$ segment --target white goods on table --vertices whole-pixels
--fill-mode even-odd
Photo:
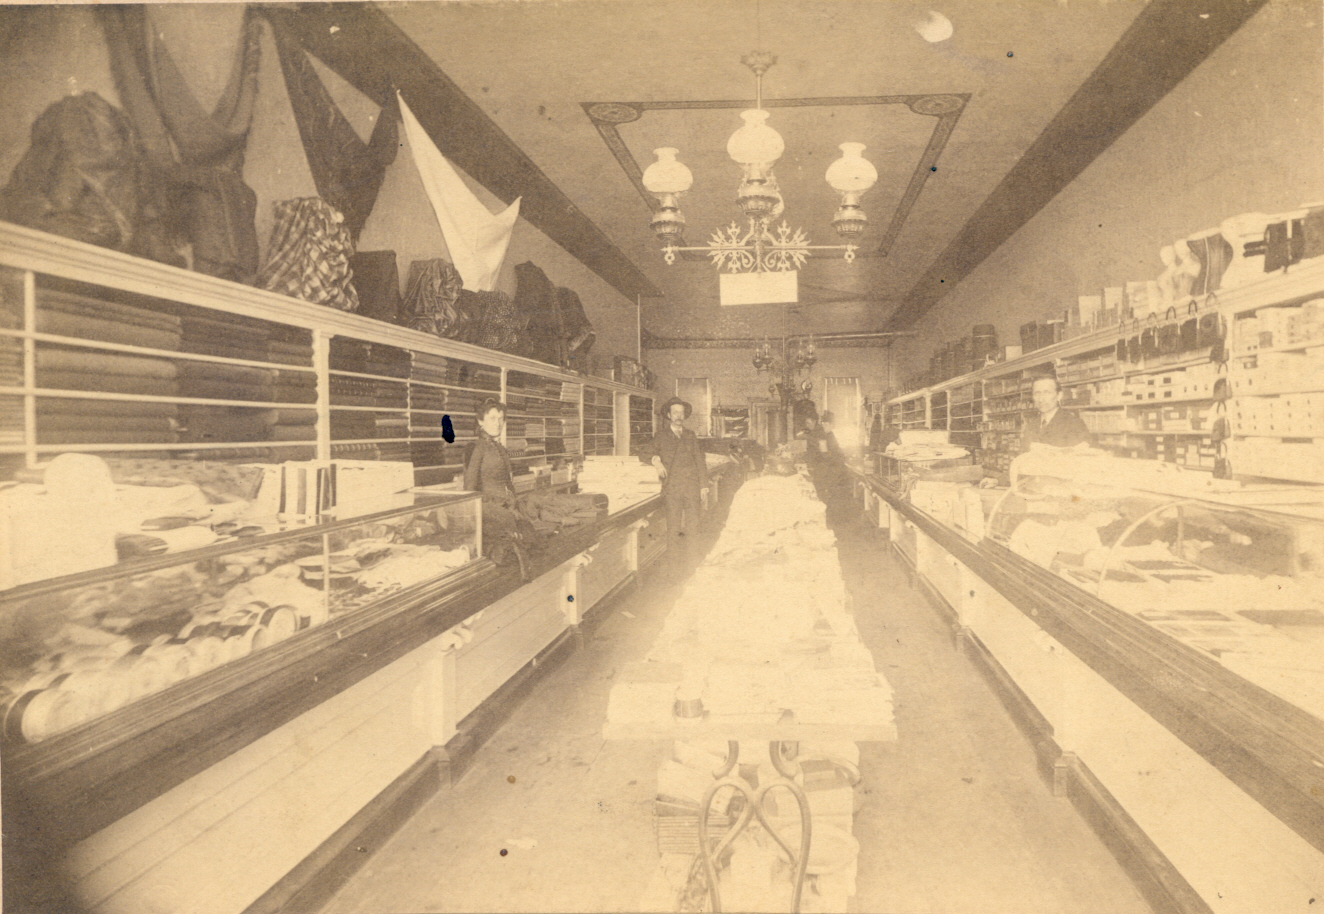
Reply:
[[[652,466],[641,462],[639,457],[587,456],[577,478],[580,492],[608,495],[609,512],[615,513],[661,493],[661,484],[657,472]]]

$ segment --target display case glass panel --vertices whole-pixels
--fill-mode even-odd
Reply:
[[[317,519],[288,519],[238,527],[203,548],[125,560],[105,568],[25,584],[0,593],[0,694],[5,706],[4,740],[37,743],[174,685],[240,659],[425,582],[438,580],[477,558],[482,547],[478,497],[401,494],[386,504],[363,505]]]

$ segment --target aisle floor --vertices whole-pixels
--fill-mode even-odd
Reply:
[[[1067,799],[1053,797],[1036,773],[1033,752],[976,670],[955,648],[949,629],[925,598],[909,587],[904,569],[866,529],[840,536],[839,553],[862,637],[894,689],[899,739],[895,744],[863,744],[855,833],[861,845],[854,911],[884,914],[1055,914],[1103,909],[1115,914],[1145,914],[1151,909]],[[657,767],[669,749],[665,742],[605,742],[600,735],[614,672],[646,653],[679,592],[661,565],[647,572],[641,587],[606,608],[584,647],[546,678],[479,752],[464,777],[429,800],[335,895],[322,914],[385,914],[389,912],[620,912],[635,911],[659,860],[651,824]]]

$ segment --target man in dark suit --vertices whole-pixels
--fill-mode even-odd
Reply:
[[[1046,376],[1035,379],[1032,384],[1032,400],[1039,415],[1026,418],[1022,433],[1022,451],[1028,451],[1033,444],[1039,443],[1055,447],[1070,447],[1091,442],[1089,430],[1075,412],[1060,408],[1061,390],[1055,377]]]
[[[652,465],[658,473],[666,506],[669,542],[681,559],[692,558],[692,546],[709,488],[705,459],[700,449],[696,434],[682,424],[692,413],[692,405],[676,396],[663,403],[660,413],[665,421],[654,437],[649,450]]]

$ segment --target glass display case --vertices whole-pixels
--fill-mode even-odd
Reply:
[[[363,507],[334,509],[318,519],[285,519],[218,530],[221,538],[203,548],[128,559],[107,567],[21,585],[0,593],[0,684],[6,742],[35,743],[93,720],[134,702],[312,629],[449,575],[481,555],[481,515],[477,495],[402,494]]]
[[[1231,671],[1324,719],[1324,714],[1324,562],[1324,487],[1230,485],[1205,491],[1189,489],[1181,479],[1160,492],[1124,483],[1128,461],[1107,461],[1119,471],[1083,474],[1067,460],[1056,472],[1041,464],[1032,472],[1014,473],[1015,482],[988,511],[987,537],[1184,644],[1217,658]]]

